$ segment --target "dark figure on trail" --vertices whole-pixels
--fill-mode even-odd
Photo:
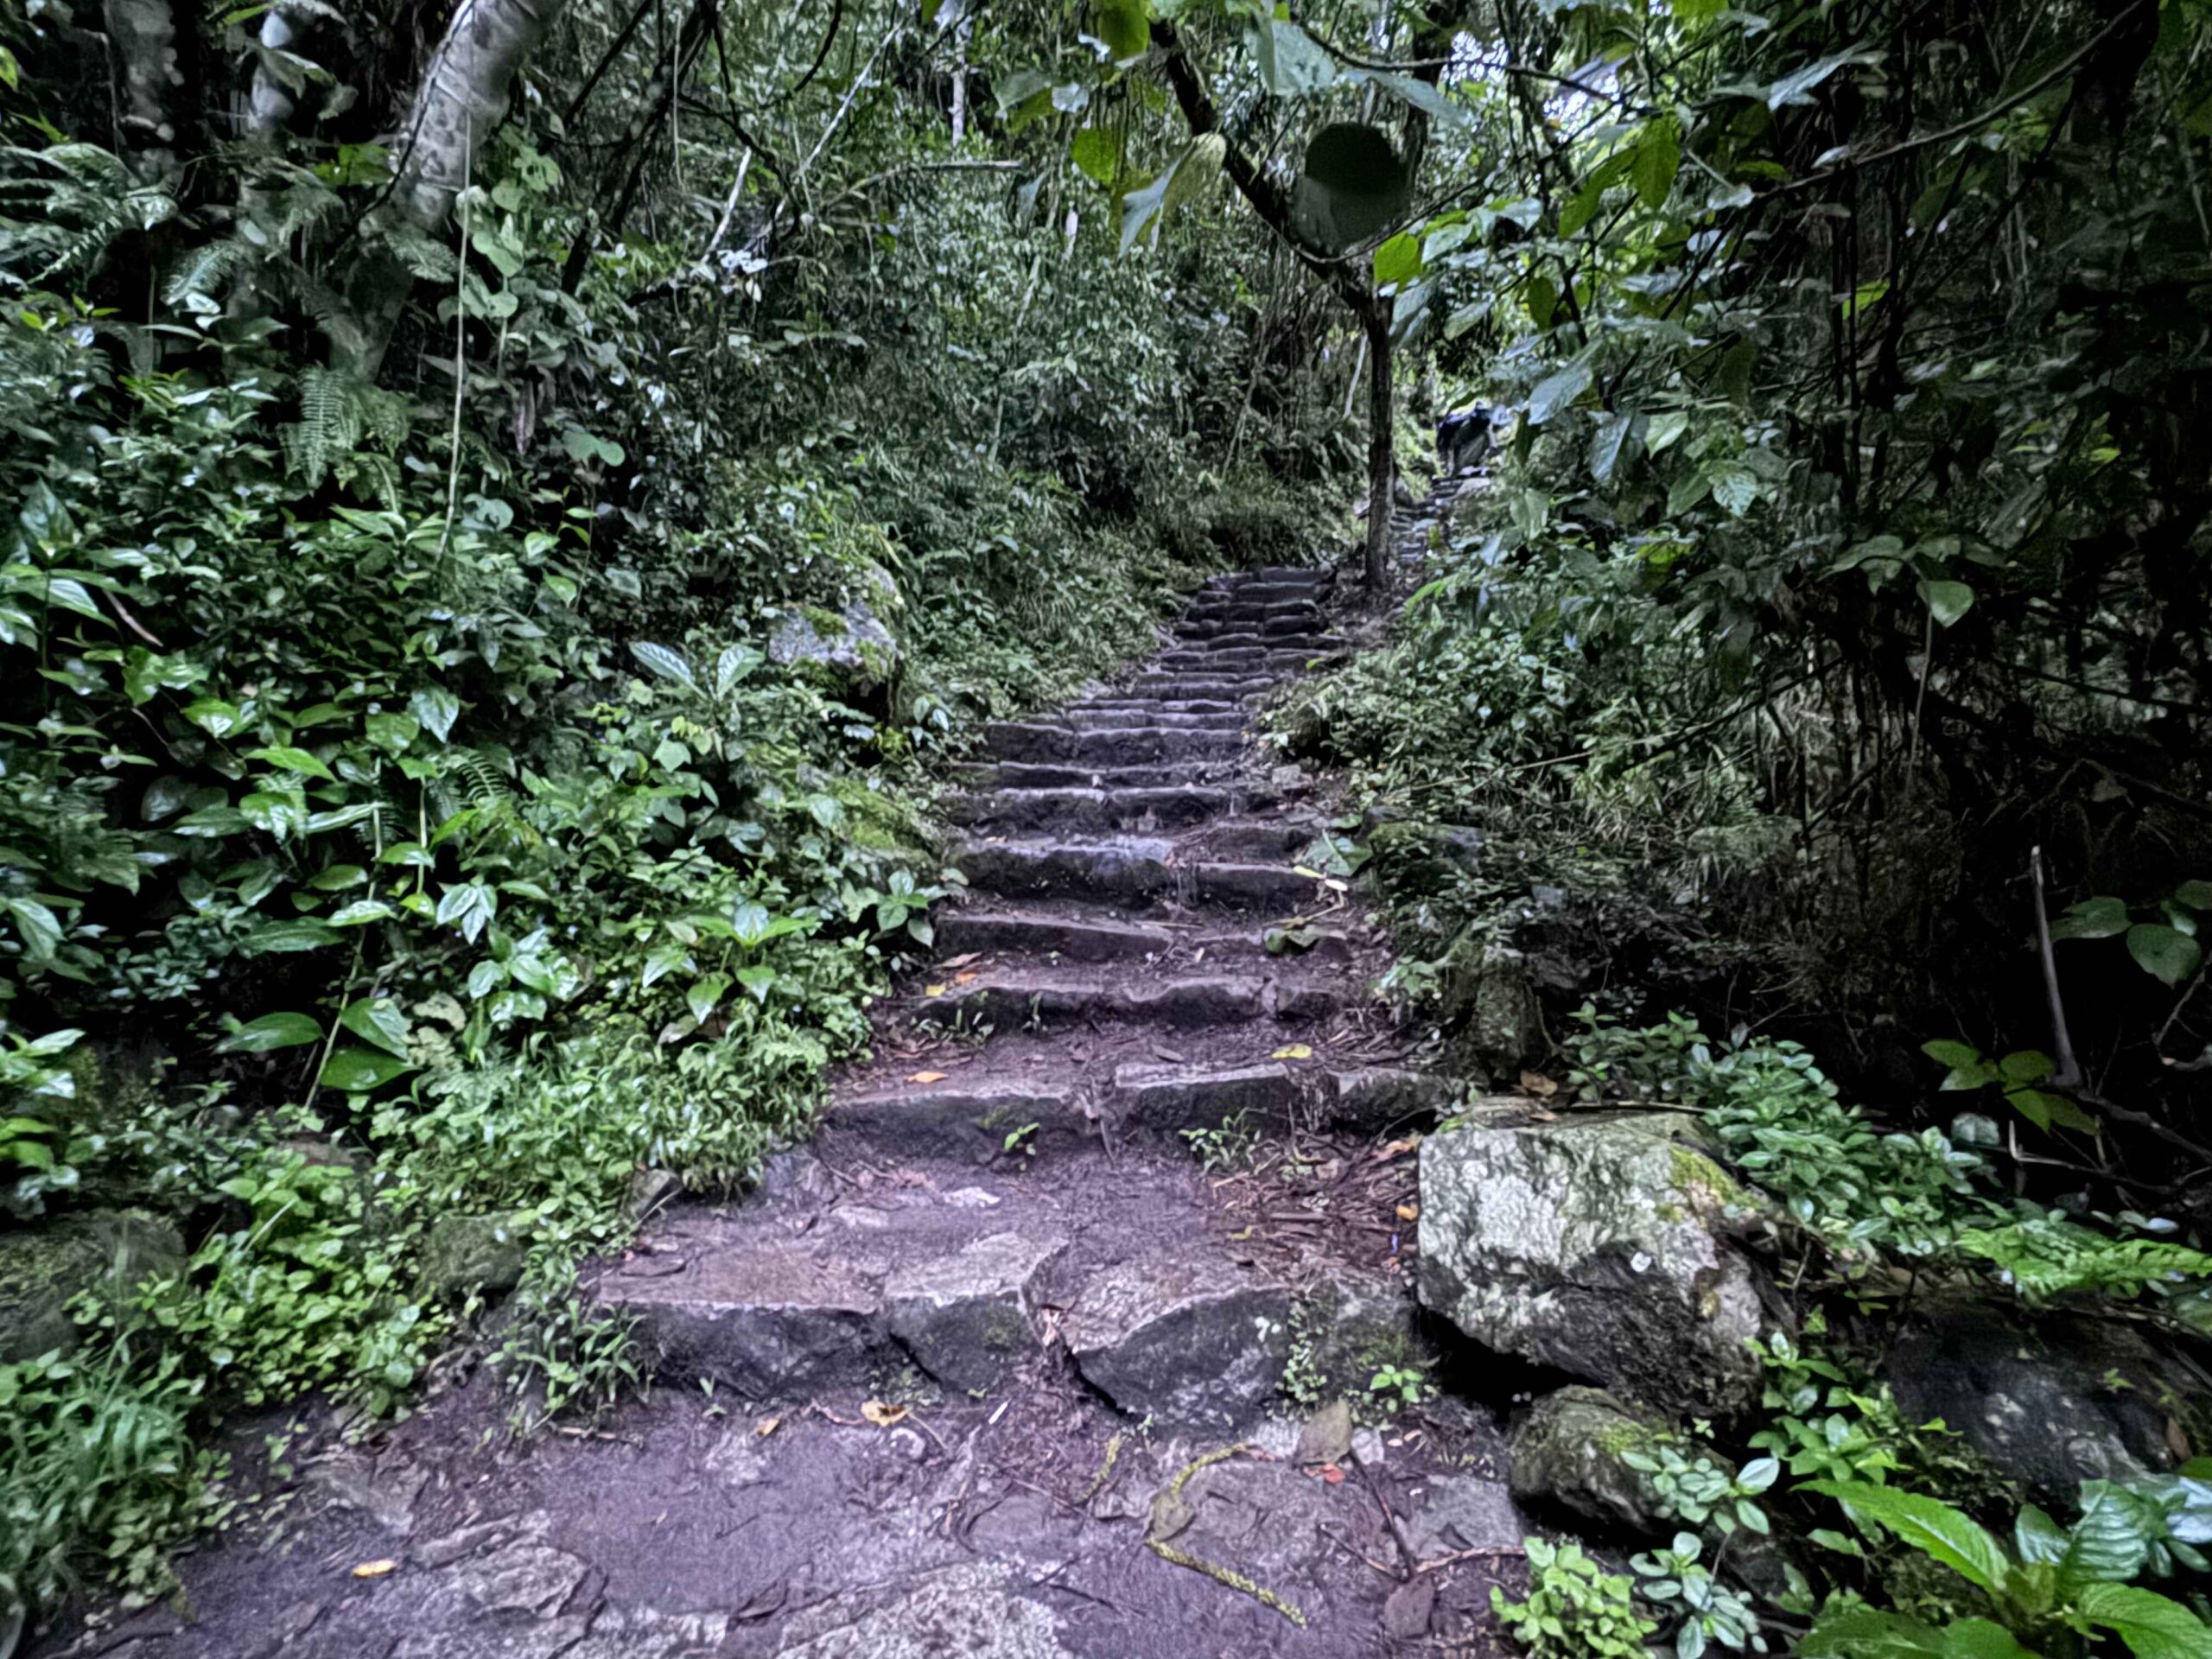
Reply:
[[[1493,412],[1487,405],[1478,404],[1443,416],[1437,424],[1436,448],[1440,470],[1445,477],[1457,476],[1463,469],[1482,464],[1491,445]]]

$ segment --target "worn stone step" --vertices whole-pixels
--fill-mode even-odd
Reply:
[[[1110,1098],[1117,1120],[1124,1126],[1166,1134],[1217,1127],[1240,1116],[1256,1128],[1323,1128],[1372,1134],[1427,1122],[1447,1107],[1453,1095],[1449,1080],[1433,1074],[1392,1067],[1334,1064],[1325,1056],[1308,1061],[1270,1061],[1238,1067],[1212,1068],[1160,1063],[1129,1063],[1116,1069]]]
[[[861,1137],[874,1155],[905,1160],[934,1157],[982,1161],[1012,1154],[1064,1157],[1105,1147],[1096,1108],[1087,1110],[1084,1089],[1065,1078],[1033,1077],[1018,1075],[944,1076],[925,1066],[911,1075],[933,1079],[925,1083],[900,1082],[833,1099],[825,1114],[825,1124],[842,1135]]]
[[[940,995],[908,998],[905,1005],[917,1020],[936,1024],[1018,1023],[1036,1030],[1071,1023],[1128,1021],[1183,1028],[1242,1024],[1263,1018],[1294,1025],[1330,1017],[1343,1007],[1345,995],[1338,986],[1250,973],[1169,973],[1144,970],[1121,976],[1012,964],[980,969],[968,983],[945,988]]]
[[[937,919],[936,943],[941,954],[956,957],[969,953],[997,956],[1009,961],[1112,963],[1141,962],[1272,973],[1350,960],[1350,940],[1342,931],[1318,932],[1309,948],[1300,952],[1271,955],[1265,947],[1269,929],[1253,922],[1240,925],[1174,925],[1133,918],[1122,911],[1081,907],[1062,899],[1045,909],[970,903],[944,912]]]
[[[1055,722],[1072,730],[1089,731],[1136,729],[1244,731],[1255,717],[1252,710],[1233,706],[1222,711],[1197,712],[1164,709],[1155,705],[1122,709],[1071,708]]]
[[[1239,754],[1247,741],[1240,730],[1191,730],[1151,728],[1084,732],[1052,725],[995,721],[986,728],[990,752],[1001,760],[1030,763],[1084,764],[1099,766],[1129,766],[1196,758],[1226,759]]]
[[[1011,1226],[1007,1217],[941,1204],[900,1211],[834,1213],[809,1236],[792,1237],[790,1219],[769,1206],[722,1219],[699,1216],[661,1232],[649,1249],[596,1269],[589,1281],[595,1306],[633,1320],[661,1375],[690,1386],[705,1377],[748,1400],[797,1400],[836,1389],[861,1389],[911,1361],[951,1389],[984,1391],[1039,1346],[1039,1316],[1055,1268],[1069,1251],[1069,1238],[1046,1225]]]
[[[973,762],[957,765],[953,771],[976,790],[1062,789],[1068,788],[1113,791],[1145,788],[1174,788],[1186,785],[1227,782],[1240,771],[1241,753],[1209,757],[1198,757],[1160,765],[1125,766],[1016,762]]]
[[[1152,669],[1139,672],[1131,681],[1132,690],[1139,694],[1155,693],[1172,699],[1207,698],[1248,699],[1274,690],[1281,682],[1282,676],[1269,674],[1173,671]]]
[[[1332,633],[1303,632],[1266,635],[1256,632],[1225,632],[1190,640],[1181,648],[1213,653],[1247,650],[1275,651],[1336,650],[1344,645],[1341,636]]]
[[[1078,835],[1152,834],[1163,830],[1179,830],[1266,802],[1264,792],[1195,784],[1175,787],[1104,790],[1084,788],[1018,789],[959,793],[944,798],[940,807],[952,822],[969,826],[989,826],[1006,830],[1045,830]]]
[[[1291,1352],[1292,1293],[1211,1254],[1202,1262],[1186,1256],[1118,1263],[1090,1280],[1062,1321],[1062,1335],[1080,1374],[1126,1414],[1170,1427],[1230,1433],[1268,1408],[1281,1384]]]
[[[1204,858],[1236,862],[1275,862],[1287,864],[1313,843],[1325,826],[1321,819],[1309,815],[1287,818],[1240,819],[1209,823],[1182,843],[1185,855],[1194,852]]]
[[[1071,717],[1093,713],[1141,713],[1232,715],[1248,720],[1254,712],[1252,706],[1241,699],[1143,697],[1130,696],[1091,697],[1068,706]]]
[[[1153,904],[1209,905],[1290,914],[1312,903],[1320,893],[1316,882],[1282,866],[1210,861],[1179,862],[1172,843],[1156,839],[1134,838],[1090,843],[1008,842],[971,846],[961,853],[959,862],[974,891],[1009,895],[1063,894],[1134,906]]]
[[[1274,671],[1284,676],[1297,673],[1315,662],[1336,654],[1336,648],[1306,651],[1275,650],[1249,646],[1212,652],[1173,650],[1154,658],[1154,672],[1169,673],[1179,671],[1252,675]]]
[[[1200,592],[1218,592],[1225,588],[1234,591],[1268,586],[1291,586],[1305,588],[1326,588],[1333,583],[1335,573],[1331,567],[1306,565],[1258,567],[1213,576],[1202,584]]]
[[[1288,604],[1228,605],[1190,613],[1176,624],[1175,633],[1186,638],[1206,637],[1226,632],[1246,632],[1273,633],[1303,632],[1321,625],[1325,616],[1319,607],[1301,601]]]

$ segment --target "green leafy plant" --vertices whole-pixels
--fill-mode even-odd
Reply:
[[[1370,1393],[1391,1409],[1420,1403],[1427,1391],[1427,1378],[1419,1369],[1408,1366],[1386,1366],[1374,1372],[1368,1385]]]
[[[1719,1465],[1711,1453],[1686,1449],[1670,1436],[1623,1452],[1620,1461],[1647,1475],[1665,1515],[1701,1529],[1710,1527],[1725,1537],[1740,1528],[1763,1536],[1771,1529],[1770,1518],[1757,1499],[1773,1485],[1780,1472],[1779,1462],[1773,1456],[1755,1459],[1732,1472]]]
[[[1669,1547],[1636,1554],[1630,1564],[1639,1577],[1638,1592],[1667,1616],[1676,1618],[1674,1649],[1677,1659],[1699,1659],[1713,1643],[1734,1651],[1767,1652],[1760,1623],[1749,1596],[1719,1580],[1701,1559],[1703,1545],[1695,1533],[1678,1533]]]
[[[2091,940],[2123,936],[2130,957],[2143,971],[2171,987],[2180,985],[2201,970],[2204,960],[2199,931],[2212,914],[2212,881],[2196,880],[2183,882],[2140,917],[2124,899],[2097,895],[2070,906],[2050,925],[2053,940]]]
[[[2082,1514],[2071,1528],[2062,1528],[2039,1508],[2021,1510],[2010,1549],[1969,1516],[1935,1498],[1889,1487],[1845,1482],[1814,1482],[1801,1489],[1836,1500],[1861,1528],[1882,1534],[1949,1569],[1978,1592],[1989,1616],[1963,1618],[1942,1631],[1906,1615],[1861,1606],[1838,1608],[1817,1621],[1801,1649],[1813,1659],[1859,1659],[1878,1654],[2046,1656],[2053,1659],[2085,1653],[2092,1639],[2109,1634],[2141,1659],[2175,1659],[2212,1653],[2212,1630],[2183,1603],[2131,1583],[2149,1564],[2150,1540],[2139,1509],[2107,1490],[2085,1490]]]
[[[1940,1087],[1946,1091],[1998,1088],[2005,1103],[2046,1133],[2055,1126],[2090,1135],[2098,1132],[2098,1121],[2068,1096],[2036,1086],[2051,1078],[2057,1071],[2056,1063],[2039,1051],[2018,1051],[1992,1059],[1963,1041],[1936,1040],[1922,1045],[1924,1054],[1949,1068]]]
[[[1531,1659],[1645,1659],[1647,1643],[1659,1627],[1636,1609],[1632,1580],[1627,1575],[1607,1573],[1573,1541],[1556,1545],[1534,1536],[1523,1540],[1531,1582],[1527,1598],[1517,1601],[1493,1585],[1490,1603],[1503,1628]]]
[[[1247,1112],[1241,1109],[1215,1126],[1179,1131],[1198,1160],[1201,1168],[1211,1173],[1232,1171],[1244,1166],[1259,1144],[1260,1131]]]

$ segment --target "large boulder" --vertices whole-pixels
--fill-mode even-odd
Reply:
[[[837,607],[798,607],[778,613],[770,621],[768,652],[772,660],[781,665],[809,664],[834,683],[855,690],[887,686],[895,678],[902,652],[893,628],[904,605],[894,578],[880,565],[870,563],[860,573],[853,589]]]
[[[68,1309],[76,1299],[90,1291],[120,1300],[149,1280],[181,1278],[186,1265],[183,1240],[172,1224],[141,1211],[121,1210],[93,1212],[0,1235],[0,1364],[75,1348],[79,1333]]]
[[[1600,1389],[1573,1385],[1539,1398],[1514,1427],[1510,1445],[1511,1461],[1510,1491],[1516,1500],[1576,1522],[1592,1523],[1603,1533],[1625,1535],[1640,1539],[1670,1535],[1675,1528],[1652,1476],[1629,1465],[1628,1454],[1650,1451],[1667,1437],[1670,1426],[1663,1416]]]
[[[1887,1377],[1902,1410],[1915,1422],[1939,1419],[1994,1467],[2040,1502],[2071,1503],[2083,1479],[2126,1480],[2171,1466],[2174,1443],[2188,1444],[2169,1424],[2196,1387],[2133,1333],[2115,1323],[2050,1315],[2028,1325],[1976,1300],[1945,1300],[1934,1304],[1906,1326],[1890,1352]]]
[[[1747,1344],[1767,1323],[1754,1266],[1730,1238],[1733,1224],[1757,1211],[1758,1200],[1686,1138],[1691,1123],[1679,1114],[1615,1115],[1517,1128],[1465,1128],[1428,1138],[1421,1149],[1418,1290],[1422,1300],[1479,1343],[1677,1412],[1732,1410],[1756,1393],[1759,1363]]]
[[[423,1277],[429,1287],[442,1294],[461,1294],[477,1291],[504,1292],[512,1290],[521,1281],[536,1232],[537,1217],[535,1211],[523,1210],[481,1214],[444,1216],[433,1222],[423,1250]]]

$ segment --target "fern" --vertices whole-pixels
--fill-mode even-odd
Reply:
[[[387,449],[396,449],[408,433],[409,410],[404,398],[341,371],[309,366],[297,378],[301,419],[285,427],[281,435],[289,470],[312,490],[335,470],[345,482],[365,474],[396,487],[397,473],[387,460],[359,456],[356,453],[365,436],[372,436]]]
[[[2090,1292],[2126,1298],[2152,1290],[2169,1292],[2212,1277],[2212,1255],[2180,1244],[2145,1238],[2115,1238],[2056,1216],[2038,1216],[1993,1228],[1963,1230],[1956,1239],[1960,1249],[1993,1263],[2024,1299],[2037,1303],[2072,1293]]]
[[[242,269],[261,259],[262,251],[237,238],[227,238],[194,249],[172,273],[162,291],[166,302],[174,307],[187,307],[195,296],[219,302],[231,279]]]

